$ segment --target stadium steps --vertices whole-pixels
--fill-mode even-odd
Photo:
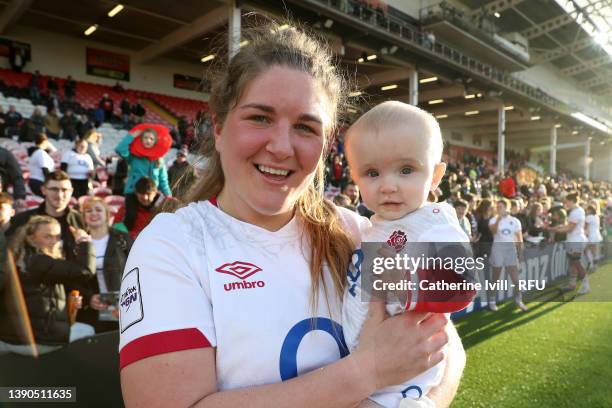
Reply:
[[[156,113],[159,117],[167,122],[173,126],[177,126],[178,121],[176,117],[170,112],[164,108],[154,100],[147,98],[142,98],[142,102],[146,110],[150,110]]]

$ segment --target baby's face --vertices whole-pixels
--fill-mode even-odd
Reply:
[[[434,156],[434,149],[429,145],[436,142],[427,124],[422,121],[414,121],[404,126],[390,126],[378,133],[361,126],[351,130],[348,141],[347,156],[352,175],[359,187],[364,203],[379,216],[388,220],[398,219],[420,208],[427,200],[428,194],[432,188],[432,181],[435,175],[435,187],[444,173],[445,165],[440,163]]]

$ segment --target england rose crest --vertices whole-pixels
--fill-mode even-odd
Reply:
[[[404,247],[407,241],[406,233],[400,230],[395,230],[391,235],[387,241],[387,244],[394,248],[396,252],[400,252]]]

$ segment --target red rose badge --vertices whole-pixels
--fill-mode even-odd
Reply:
[[[391,235],[387,241],[387,244],[394,248],[396,252],[400,252],[404,247],[407,241],[406,233],[400,230],[395,230]]]

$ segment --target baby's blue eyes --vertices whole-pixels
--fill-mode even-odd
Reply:
[[[404,167],[400,170],[400,174],[403,175],[408,175],[412,173],[413,172],[413,168],[409,167]],[[371,169],[366,172],[366,175],[369,177],[377,177],[380,175],[378,170],[375,170]]]

